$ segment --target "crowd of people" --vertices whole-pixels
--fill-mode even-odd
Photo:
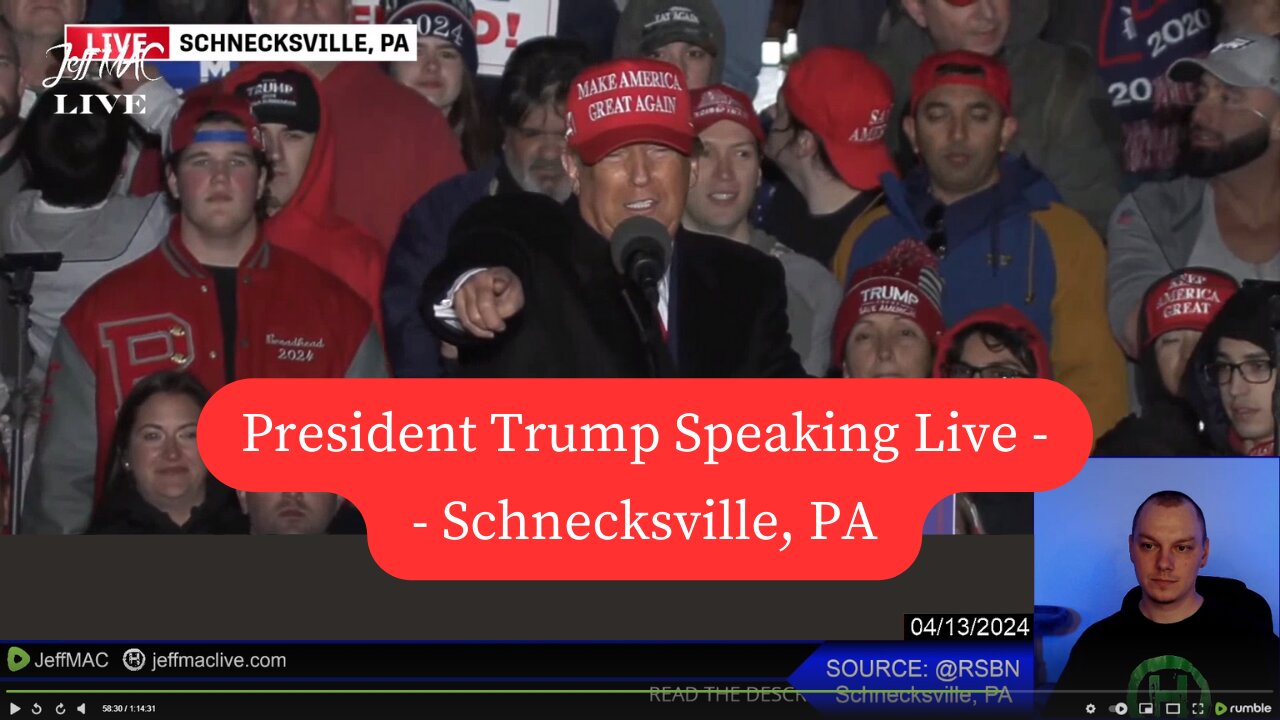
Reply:
[[[63,27],[112,6],[135,22],[160,3],[0,1],[0,247],[5,255],[58,251],[61,268],[35,274],[25,343],[2,337],[6,398],[26,398],[24,416],[4,415],[27,441],[4,502],[21,502],[20,532],[320,532],[360,526],[342,499],[310,493],[240,497],[208,475],[192,438],[202,402],[223,384],[247,377],[754,377],[1054,379],[1076,392],[1090,413],[1100,455],[1276,455],[1280,261],[1280,6],[1278,0],[1173,0],[1158,4],[985,0],[909,0],[857,3],[847,17],[874,10],[875,30],[837,38],[814,22],[776,97],[754,101],[764,31],[759,1],[613,0],[566,2],[559,35],[526,40],[512,52],[498,81],[479,75],[475,11],[469,0],[388,0],[383,18],[419,29],[417,62],[251,63],[181,94],[157,73],[45,84]],[[250,0],[237,11],[252,23],[345,23],[354,20],[351,0]],[[146,115],[56,113],[55,96],[91,96],[106,86],[145,96]],[[13,375],[19,349],[31,355],[24,378]],[[818,0],[805,13],[831,12]]]

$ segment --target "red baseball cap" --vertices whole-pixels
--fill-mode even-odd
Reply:
[[[918,65],[912,79],[911,109],[914,113],[921,100],[932,90],[945,85],[965,85],[979,88],[992,97],[1007,115],[1012,114],[1012,90],[1010,77],[1007,68],[1002,61],[992,57],[968,51],[958,50],[930,55]]]
[[[690,98],[682,71],[672,64],[652,59],[628,59],[608,62],[586,69],[573,80],[566,105],[567,143],[590,166],[618,148],[637,143],[654,143],[667,146],[685,155],[692,154],[694,137]]]
[[[764,142],[765,138],[762,126],[749,98],[743,93],[727,85],[717,84],[691,91],[694,133],[700,133],[721,120],[727,120],[740,124],[750,131],[758,142]]]
[[[1196,267],[1183,269],[1166,276],[1152,285],[1144,297],[1143,308],[1147,332],[1145,345],[1150,345],[1161,335],[1176,330],[1193,330],[1203,332],[1228,300],[1237,292],[1238,286],[1234,278],[1227,274],[1213,269]]]
[[[213,83],[198,87],[187,93],[180,109],[172,124],[168,140],[168,155],[179,153],[194,142],[202,139],[197,136],[197,127],[204,118],[212,113],[225,113],[235,118],[245,129],[237,138],[218,130],[218,137],[209,136],[209,140],[232,140],[241,139],[255,149],[261,151],[263,147],[259,125],[246,98],[238,94],[224,90],[220,85]],[[239,131],[228,131],[233,134]]]
[[[862,53],[842,48],[826,47],[812,50],[802,56],[788,69],[782,90],[782,96],[790,113],[822,140],[825,149],[840,177],[850,186],[860,190],[880,188],[880,175],[897,172],[885,139],[892,112],[894,97],[892,83],[886,74]]]

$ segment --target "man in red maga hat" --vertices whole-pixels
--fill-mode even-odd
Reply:
[[[426,281],[422,309],[441,337],[459,347],[458,374],[465,376],[548,377],[755,377],[804,376],[803,368],[789,341],[783,271],[777,260],[726,238],[696,233],[680,227],[687,196],[699,172],[691,103],[685,79],[677,67],[651,58],[604,63],[585,70],[572,82],[566,107],[567,143],[562,159],[574,193],[564,206],[534,193],[489,198],[473,206],[453,228],[448,256]]]

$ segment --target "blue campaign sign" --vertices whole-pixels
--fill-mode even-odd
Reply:
[[[160,73],[171,86],[180,92],[184,92],[201,84],[224,77],[237,67],[240,63],[232,61],[167,61],[154,63]]]

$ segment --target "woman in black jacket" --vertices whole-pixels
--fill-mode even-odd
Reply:
[[[210,395],[200,382],[186,372],[166,371],[149,376],[136,384],[120,408],[108,459],[108,480],[103,500],[95,513],[88,532],[106,534],[226,534],[247,532],[247,521],[232,490],[211,477],[200,457],[196,441],[196,429],[200,412]]]

